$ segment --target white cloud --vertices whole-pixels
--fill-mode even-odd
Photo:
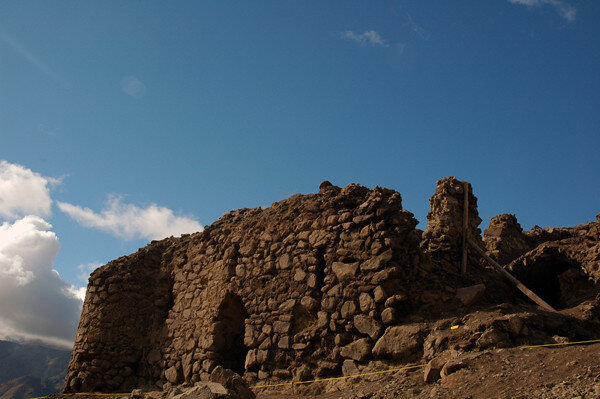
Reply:
[[[138,99],[142,98],[145,94],[146,90],[144,83],[134,76],[126,76],[121,79],[120,85],[123,91],[130,96],[134,98]]]
[[[4,160],[0,160],[0,216],[9,219],[15,219],[30,214],[35,214],[41,216],[46,216],[50,214],[52,201],[50,195],[49,186],[61,183],[59,179],[51,178],[42,176],[21,165],[10,163]]]
[[[356,42],[363,46],[368,45],[376,47],[390,47],[386,40],[381,37],[376,31],[372,30],[366,31],[360,34],[354,32],[350,30],[341,33],[340,36],[343,39]]]
[[[87,292],[87,286],[77,288],[74,286],[72,286],[68,288],[68,294],[78,299],[82,302],[85,300],[86,290]]]
[[[135,205],[122,203],[118,196],[109,196],[106,206],[99,214],[90,209],[62,202],[57,202],[59,209],[85,227],[93,227],[125,239],[145,238],[150,239],[161,239],[172,235],[176,236],[186,233],[192,233],[204,230],[203,226],[192,218],[184,216],[176,216],[171,209],[152,204],[145,208],[141,208]]]
[[[528,7],[538,7],[546,5],[549,5],[555,8],[556,12],[562,17],[569,22],[575,21],[577,13],[577,10],[571,5],[561,0],[508,0],[510,3],[524,5]]]
[[[49,230],[53,227],[40,217],[29,215],[12,223],[4,222],[0,227],[0,339],[21,340],[37,339],[52,344],[71,348],[82,306],[81,295],[85,288],[77,289],[61,278],[57,271],[53,269],[54,260],[60,248],[56,234]]]

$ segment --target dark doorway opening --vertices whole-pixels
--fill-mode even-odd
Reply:
[[[224,341],[220,353],[222,360],[221,366],[230,369],[241,375],[245,373],[245,361],[248,349],[244,344],[245,320],[249,315],[240,297],[228,292],[219,307],[214,334]]]

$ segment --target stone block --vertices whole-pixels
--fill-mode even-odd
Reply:
[[[369,357],[371,353],[372,345],[368,339],[364,338],[353,342],[347,345],[342,348],[340,353],[342,357],[352,359],[361,362],[365,360]]]
[[[478,284],[473,286],[458,288],[456,292],[456,297],[466,306],[471,306],[484,292],[486,288],[484,284]]]

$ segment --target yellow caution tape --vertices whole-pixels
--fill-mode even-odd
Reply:
[[[72,395],[93,396],[102,396],[125,395],[129,396],[131,394],[130,392],[124,393],[95,393],[83,392],[80,392],[76,393],[69,393],[65,395]],[[46,398],[51,395],[46,395],[48,396],[44,396],[32,398],[27,398],[30,399],[41,399]]]
[[[558,343],[547,344],[535,345],[529,345],[521,346],[518,348],[530,348],[543,347],[556,346],[573,345],[578,344],[595,343],[600,342],[600,338],[595,340],[579,341],[574,342]]]

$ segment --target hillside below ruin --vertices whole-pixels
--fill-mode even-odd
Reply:
[[[123,392],[138,387],[160,389],[207,380],[217,365],[235,371],[252,385],[356,374],[373,367],[447,360],[459,353],[552,342],[598,338],[600,310],[598,287],[600,276],[600,219],[577,227],[522,230],[514,215],[500,215],[492,219],[482,238],[476,200],[470,185],[449,176],[438,181],[425,231],[416,230],[417,222],[412,213],[403,209],[400,193],[377,186],[372,190],[354,183],[342,189],[324,181],[316,194],[295,195],[268,208],[242,209],[228,213],[200,233],[155,241],[133,254],[115,260],[91,273],[64,392]],[[460,273],[465,188],[468,201],[467,235],[559,312],[542,311],[471,250],[465,275]]]

